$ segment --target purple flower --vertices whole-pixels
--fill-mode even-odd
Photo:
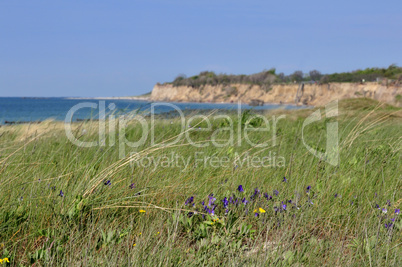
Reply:
[[[229,204],[228,198],[227,200],[226,196],[222,201],[225,209],[226,208],[227,208]]]
[[[130,189],[134,189],[135,188],[135,184],[133,182],[129,187]]]
[[[391,206],[391,204],[390,200],[387,200],[387,205],[390,206]]]
[[[391,223],[387,224],[384,225],[386,229],[392,228],[393,224]]]
[[[282,200],[282,205],[281,206],[283,210],[286,210],[287,205],[283,203],[283,202]]]
[[[258,217],[259,215],[259,213],[255,213],[255,217]]]
[[[237,190],[240,192],[244,192],[243,186],[241,185],[239,185]]]
[[[212,206],[216,200],[216,198],[212,197],[215,195],[211,194],[210,193],[209,198],[208,206]]]
[[[231,198],[230,196],[229,201],[230,203],[234,204],[235,202],[232,196]]]
[[[385,215],[387,213],[387,209],[385,208],[383,208],[382,211]]]
[[[64,194],[62,190],[60,190],[59,196],[62,197],[64,197]]]
[[[211,215],[214,215],[214,209],[213,208],[209,209],[208,207],[205,207],[205,211]]]
[[[243,198],[242,203],[245,205],[249,202],[245,199],[247,198]]]
[[[257,188],[255,188],[255,190],[252,196],[251,195],[251,199],[253,199],[259,196],[260,190]]]
[[[306,191],[308,194],[311,188],[311,186],[307,186]]]
[[[190,197],[186,200],[185,205],[191,204],[193,202],[194,198],[192,195],[191,197]]]
[[[394,213],[398,215],[400,214],[400,209],[395,209],[395,212]]]
[[[275,190],[273,192],[277,197],[279,195],[279,191]]]
[[[286,177],[283,177],[283,182],[287,182],[287,181]]]
[[[268,193],[264,193],[264,197],[268,200],[272,200],[272,196],[268,195]]]
[[[109,180],[108,180],[104,182],[104,185],[106,185],[110,186],[111,185],[111,181]]]
[[[337,192],[334,196],[336,199],[338,196]]]
[[[380,206],[377,204],[374,206],[378,209],[380,209]]]

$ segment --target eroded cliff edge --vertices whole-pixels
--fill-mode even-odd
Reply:
[[[366,97],[398,106],[402,106],[402,84],[396,84],[388,85],[375,82],[368,82],[364,83],[330,83],[326,84],[306,83],[302,86],[299,84],[275,84],[268,88],[257,85],[236,84],[211,86],[213,85],[206,85],[196,88],[185,86],[178,86],[176,87],[171,84],[158,84],[154,86],[151,96],[151,100],[156,101],[183,102],[236,102],[239,100],[244,103],[249,103],[253,100],[260,100],[266,103],[301,104],[318,106],[323,105],[333,100],[339,99]]]

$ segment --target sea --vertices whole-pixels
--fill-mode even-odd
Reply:
[[[210,110],[226,111],[229,110],[235,111],[239,109],[244,110],[251,110],[295,109],[306,108],[305,106],[266,104],[262,106],[251,106],[246,104],[230,103],[174,103],[154,102],[143,100],[113,99],[80,99],[56,97],[48,98],[20,97],[0,97],[0,125],[17,123],[38,122],[50,119],[58,121],[67,121],[65,120],[76,121],[92,119],[99,119],[100,111],[104,111],[106,115],[111,114],[115,115],[136,112],[146,115],[152,113],[161,115],[166,114],[172,115],[173,114],[180,115],[180,110],[184,114],[194,112],[206,112]]]

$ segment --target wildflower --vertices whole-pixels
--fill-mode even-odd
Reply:
[[[387,224],[384,225],[386,229],[388,229],[392,227],[394,225],[391,223]]]
[[[336,199],[338,196],[337,192],[334,196]]]
[[[283,203],[283,202],[282,200],[282,205],[281,206],[283,210],[286,210],[287,205]]]
[[[60,190],[59,196],[62,197],[64,197],[64,194],[62,190]]]
[[[378,209],[380,209],[380,207],[377,203],[375,207]]]
[[[137,245],[134,243],[133,246],[134,247]]]
[[[287,181],[286,177],[283,177],[283,182],[287,182]]]
[[[382,211],[385,215],[387,213],[387,209],[385,208],[383,208]]]
[[[259,208],[259,212],[261,213],[265,213],[267,211],[263,210],[265,209]]]
[[[247,201],[245,197],[244,199],[243,197],[242,202],[245,206],[249,201]]]
[[[141,213],[145,213],[147,211],[140,209],[139,212]]]
[[[279,195],[279,191],[275,190],[273,192],[277,197]]]
[[[308,194],[310,192],[311,186],[307,186],[306,191]]]
[[[191,204],[193,202],[194,198],[192,195],[191,197],[190,197],[186,200],[185,205]]]
[[[400,209],[395,209],[395,214],[399,215],[400,213]]]
[[[255,213],[255,217],[258,217],[259,215],[259,213]]]
[[[253,199],[258,196],[259,196],[259,194],[260,190],[257,188],[255,188],[254,193],[251,197],[251,199]]]
[[[209,196],[209,201],[208,206],[212,206],[216,200],[216,198],[212,197],[215,195],[211,194]]]
[[[240,192],[244,192],[243,186],[241,185],[239,185],[237,190]]]
[[[129,187],[130,189],[134,189],[135,188],[135,184],[133,182]]]
[[[189,212],[188,215],[188,217],[192,217],[194,214],[194,212]]]
[[[213,209],[209,209],[206,205],[205,208],[204,208],[207,213],[211,215],[214,215],[214,209],[212,208]]]
[[[272,200],[272,196],[268,195],[268,193],[264,193],[264,197],[268,200]]]
[[[224,208],[227,208],[229,204],[229,202],[226,197],[223,199],[223,202]]]
[[[109,180],[108,180],[104,182],[104,185],[109,185],[110,186],[111,185],[111,181]]]
[[[7,257],[3,259],[0,259],[0,264],[3,264],[3,262],[8,263],[9,263],[9,259]]]

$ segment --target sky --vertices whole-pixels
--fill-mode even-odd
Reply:
[[[387,67],[392,64],[402,65],[402,2],[394,0],[386,1],[330,1],[206,0],[114,0],[24,1],[0,0],[0,96],[36,96],[40,97],[77,96],[87,97],[106,96],[133,96],[150,92],[155,84],[171,81],[180,74],[191,76],[206,70],[230,74],[250,74],[273,68],[286,74],[299,70],[306,72],[316,69],[324,73],[342,72],[371,67]]]

